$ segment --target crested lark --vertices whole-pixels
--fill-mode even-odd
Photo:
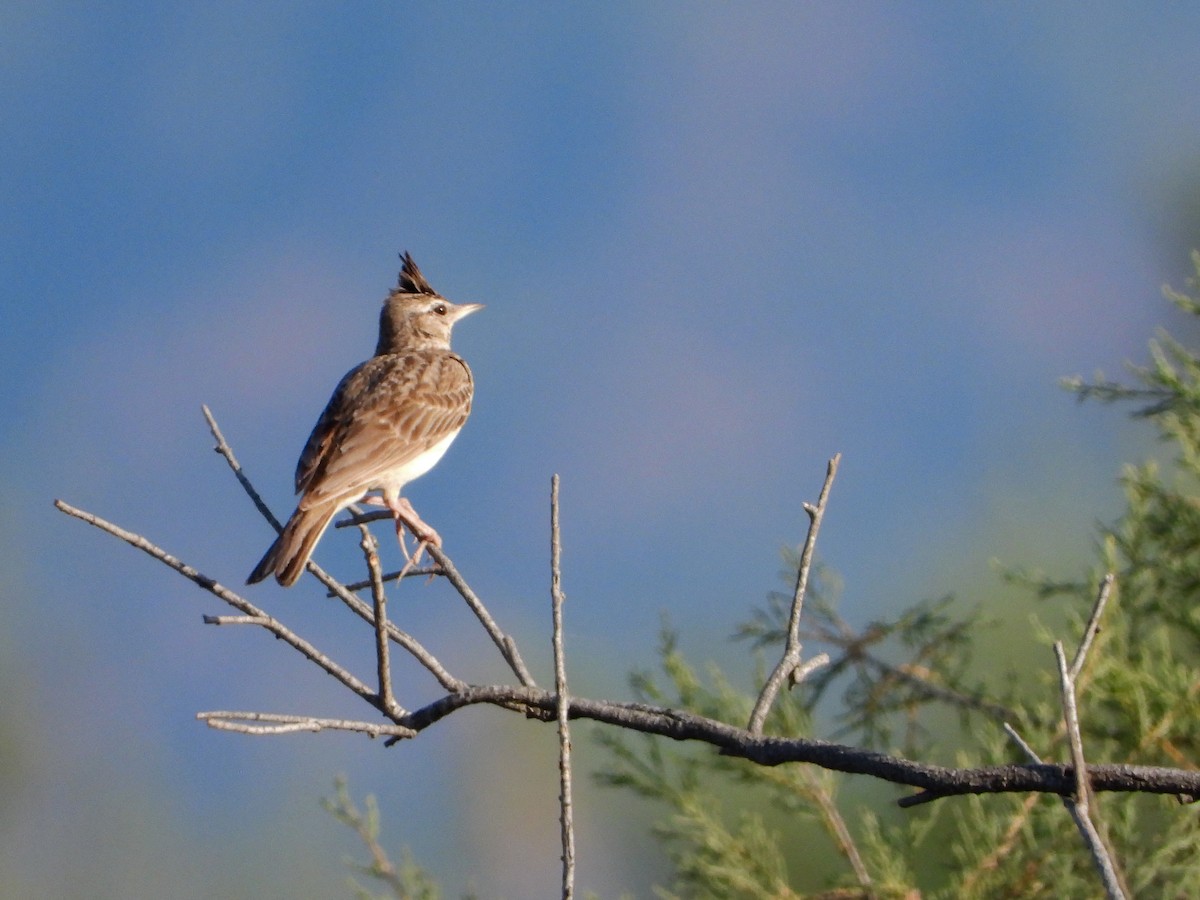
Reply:
[[[361,499],[386,506],[394,516],[399,537],[406,522],[419,540],[441,546],[440,536],[417,516],[410,503],[399,495],[405,484],[428,471],[441,458],[466,421],[472,404],[473,378],[465,361],[450,350],[451,327],[460,319],[482,308],[481,304],[453,304],[433,290],[406,252],[398,285],[383,304],[376,355],[344,375],[315,426],[300,457],[295,478],[299,504],[284,528],[246,581],[253,584],[273,574],[281,585],[290,586],[299,578],[324,530],[336,513]],[[381,498],[365,498],[369,491],[380,491]]]

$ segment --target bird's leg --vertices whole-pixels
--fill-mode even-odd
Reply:
[[[401,551],[407,561],[403,571],[416,564],[408,550],[404,535],[404,525],[396,508],[397,501],[390,500],[384,497],[373,494],[367,494],[359,502],[367,505],[385,507],[392,513],[398,541]]]

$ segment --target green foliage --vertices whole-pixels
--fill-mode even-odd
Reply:
[[[831,722],[836,739],[926,758],[967,735],[957,753],[960,765],[1026,761],[998,726],[1009,721],[1044,759],[1067,759],[1059,690],[1048,647],[1059,638],[1070,647],[1081,637],[1103,573],[1115,572],[1117,587],[1077,687],[1088,760],[1195,768],[1200,747],[1200,372],[1200,357],[1163,333],[1151,345],[1151,365],[1131,368],[1132,386],[1106,380],[1066,382],[1080,398],[1134,404],[1133,417],[1151,422],[1175,455],[1167,473],[1152,463],[1128,468],[1122,477],[1127,509],[1113,525],[1100,529],[1095,570],[1066,581],[1010,570],[1004,577],[1066,614],[1067,630],[1056,635],[1039,626],[1031,637],[1047,645],[1047,670],[1035,681],[1012,679],[1007,688],[990,688],[973,667],[973,650],[987,639],[987,624],[974,612],[963,615],[950,597],[918,603],[895,619],[854,628],[837,613],[832,576],[818,569],[805,602],[803,632],[806,659],[826,651],[832,662],[777,700],[764,730],[781,735],[813,735],[814,721]],[[759,767],[694,748],[668,746],[652,737],[603,734],[612,760],[600,780],[659,802],[668,811],[656,830],[675,866],[669,897],[844,897],[1047,898],[1095,896],[1103,892],[1089,856],[1059,797],[984,795],[946,800],[897,814],[885,789],[868,793],[839,776],[802,766]],[[1092,808],[1132,895],[1181,898],[1200,895],[1200,825],[1194,812],[1169,798],[1147,795],[1104,795]],[[703,680],[682,657],[670,629],[663,628],[661,681],[644,672],[631,679],[639,698],[743,725],[755,698],[735,690],[715,668]],[[772,657],[783,643],[791,595],[776,593],[736,634]],[[1165,292],[1182,311],[1200,317],[1200,259],[1188,294]],[[816,850],[839,862],[838,870],[811,870]],[[789,555],[784,580],[794,582],[798,559]],[[857,789],[853,805],[837,795]]]
[[[908,754],[919,752],[929,737],[924,724],[914,713],[931,700],[943,699],[963,714],[973,709],[1010,721],[1018,714],[985,694],[982,684],[970,683],[970,650],[981,629],[993,624],[974,611],[966,615],[955,614],[953,596],[918,602],[891,621],[873,621],[857,631],[838,614],[832,595],[837,591],[829,572],[818,569],[817,578],[810,580],[801,633],[806,646],[816,645],[830,652],[833,661],[810,676],[792,695],[811,716],[822,702],[839,727],[830,735],[835,740],[851,735],[862,746],[881,747],[899,743]],[[770,649],[783,643],[792,595],[777,591],[769,594],[766,607],[754,611],[751,619],[737,628],[735,638],[749,641],[756,650]],[[790,549],[783,551],[788,568],[781,577],[793,582],[800,554]],[[841,685],[843,696],[835,702],[829,695]]]
[[[321,806],[340,822],[354,830],[371,855],[370,863],[361,863],[348,858],[345,862],[347,866],[385,885],[396,900],[440,900],[441,892],[437,882],[415,863],[408,848],[404,848],[399,866],[394,865],[379,842],[380,830],[379,812],[375,798],[369,794],[366,800],[366,813],[360,811],[350,797],[345,778],[340,776],[334,780],[335,792],[333,798],[322,798]],[[376,900],[377,896],[352,878],[347,880],[357,900]]]

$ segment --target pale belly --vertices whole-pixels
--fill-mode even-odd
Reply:
[[[440,459],[444,454],[457,435],[457,431],[450,434],[424,452],[401,467],[388,473],[380,482],[371,486],[371,490],[391,491],[398,495],[404,485],[429,471]]]

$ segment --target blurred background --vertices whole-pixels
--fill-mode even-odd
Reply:
[[[454,337],[477,377],[476,412],[442,463],[407,492],[545,683],[549,684],[548,497],[551,473],[561,473],[569,670],[575,694],[625,699],[627,672],[652,666],[664,612],[694,661],[717,660],[748,690],[753,662],[727,636],[780,581],[781,549],[800,543],[830,455],[844,454],[818,551],[843,580],[842,613],[857,625],[945,591],[1015,623],[1007,653],[1051,664],[1030,634],[1027,601],[1002,589],[990,559],[1077,576],[1088,561],[1096,523],[1120,511],[1119,466],[1155,451],[1147,434],[1112,410],[1075,404],[1056,380],[1143,360],[1156,326],[1179,327],[1160,286],[1181,285],[1200,234],[1200,90],[1194,57],[1200,10],[1187,5],[735,4],[42,4],[0,8],[0,261],[4,300],[0,403],[0,895],[16,897],[346,897],[345,854],[365,855],[316,802],[344,772],[354,795],[378,795],[389,849],[406,846],[455,893],[473,887],[489,898],[552,896],[557,889],[556,773],[552,730],[497,711],[471,709],[396,747],[338,734],[256,738],[210,731],[193,718],[197,710],[246,709],[362,718],[370,712],[266,634],[200,623],[225,608],[159,563],[51,508],[57,496],[140,533],[221,582],[238,587],[272,536],[217,455],[199,410],[207,402],[250,476],[279,516],[289,513],[295,457],[339,377],[373,351],[378,310],[408,249],[434,287],[453,300],[487,303]],[[644,896],[663,873],[640,806],[590,787],[582,774],[602,761],[580,734],[579,888]],[[486,639],[445,585],[410,582],[392,596],[392,614],[463,678],[486,683],[506,678]],[[246,594],[369,679],[371,636],[310,582],[285,593],[271,582]],[[362,564],[353,534],[327,534],[316,558],[336,574],[355,579]],[[412,709],[438,695],[422,670],[397,664],[399,701]]]

